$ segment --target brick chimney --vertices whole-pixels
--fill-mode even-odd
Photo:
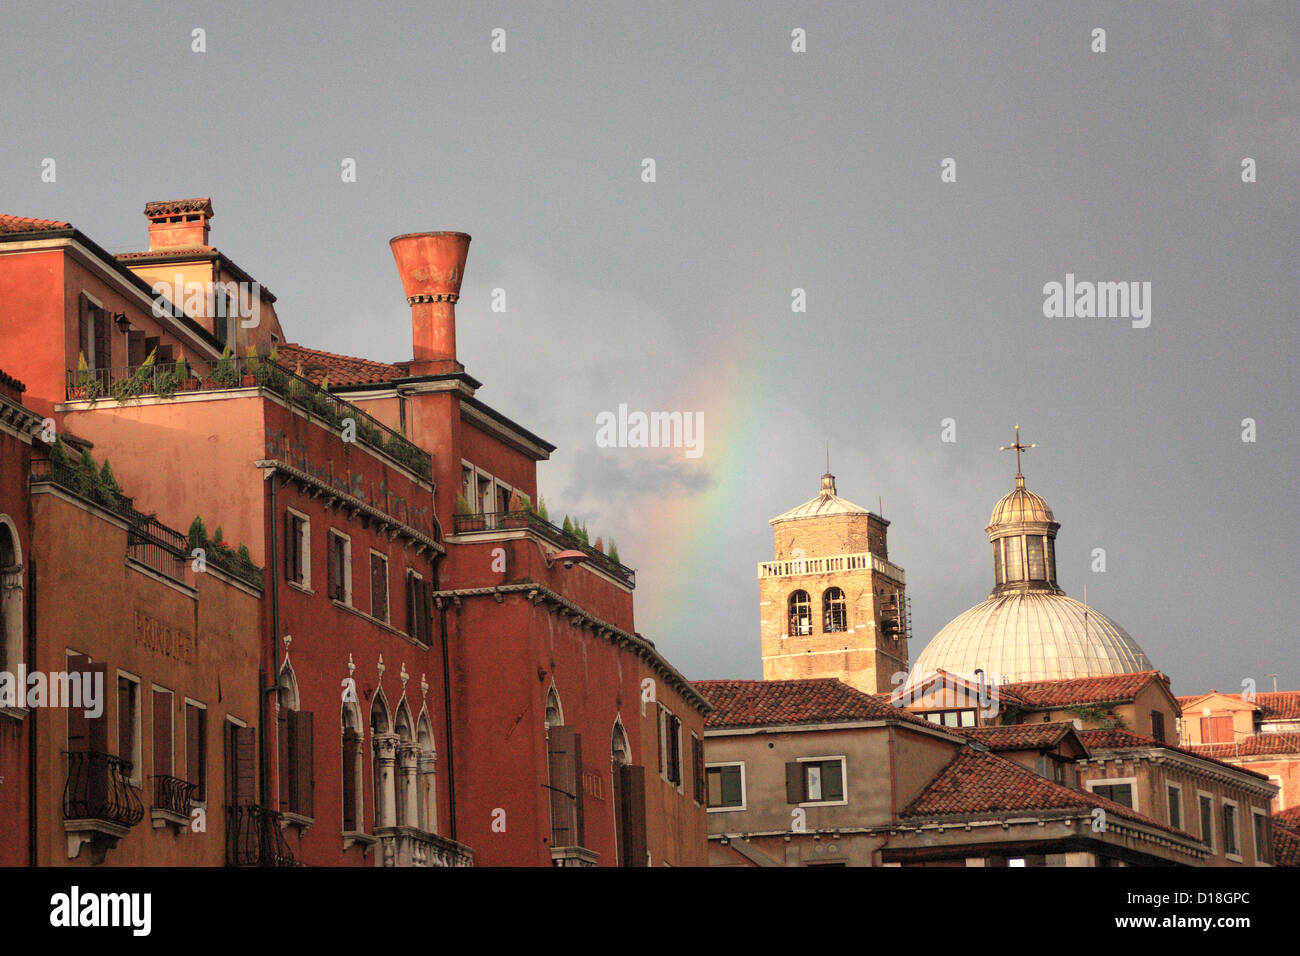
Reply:
[[[210,199],[206,197],[188,199],[148,202],[144,211],[149,221],[150,251],[155,251],[194,246],[207,246],[211,219],[214,215]]]
[[[457,361],[455,335],[455,304],[458,300],[471,236],[457,232],[427,232],[401,235],[389,241],[412,312],[413,350],[412,375],[422,375],[463,371],[463,366]]]

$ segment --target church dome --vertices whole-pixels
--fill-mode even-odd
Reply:
[[[1154,669],[1152,663],[1130,635],[1107,616],[1063,594],[1029,589],[996,595],[957,616],[931,640],[912,667],[914,681],[939,670],[971,677],[977,668],[1000,683],[1109,675]]]
[[[1017,451],[1016,487],[996,503],[986,529],[992,550],[995,583],[988,599],[953,619],[929,643],[913,664],[910,682],[920,681],[938,669],[969,677],[978,669],[1004,683],[1108,675],[1153,669],[1149,659],[1128,633],[1105,615],[1065,595],[1056,578],[1055,539],[1060,526],[1044,499],[1027,489],[1019,465],[1021,452],[1034,446],[1021,444],[1017,425],[1016,443],[1006,447]]]
[[[1042,497],[1026,489],[1023,483],[1023,476],[1019,476],[1017,487],[999,500],[993,509],[989,522],[990,527],[1028,522],[1053,523],[1055,519],[1050,508]]]

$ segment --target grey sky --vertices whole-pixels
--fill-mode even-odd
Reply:
[[[474,235],[459,314],[460,354],[488,402],[560,446],[540,477],[553,516],[578,513],[639,569],[638,626],[690,677],[759,677],[756,563],[771,555],[770,518],[815,494],[827,439],[841,495],[874,508],[883,497],[892,559],[907,569],[914,616],[913,656],[946,621],[986,596],[992,577],[984,525],[994,501],[1012,486],[1014,460],[996,449],[1023,425],[1028,485],[1056,510],[1062,585],[1124,625],[1182,694],[1279,673],[1279,687],[1300,687],[1298,640],[1296,311],[1299,15],[1294,4],[995,4],[351,4],[328,11],[257,3],[52,6],[0,11],[0,212],[69,220],[114,252],[145,247],[144,201],[209,194],[215,207],[212,241],[275,292],[288,337],[309,346],[385,360],[410,357],[410,322],[386,240],[405,231],[458,228]],[[595,415],[623,402],[633,409],[705,412],[704,457],[595,446]],[[1042,286],[1066,277],[1154,284],[1150,329],[1119,318],[1045,319]],[[1258,183],[1241,183],[1241,158],[1258,161]],[[1089,571],[1092,548],[1107,549],[1107,573]],[[1092,28],[1106,29],[1107,53],[1089,52]],[[342,158],[357,159],[357,183],[340,182]],[[791,313],[792,288],[807,289],[808,312]],[[943,418],[957,420],[957,443],[939,442]],[[57,183],[40,182],[43,158],[57,159]],[[939,182],[943,158],[956,159],[957,183]],[[793,28],[807,30],[807,53],[790,52]],[[1244,417],[1258,421],[1258,442],[1240,441]],[[207,53],[190,52],[193,28],[206,29]],[[491,312],[489,294],[504,287],[509,311]],[[506,29],[506,53],[489,50],[492,28]],[[643,158],[656,159],[657,183],[641,182]]]

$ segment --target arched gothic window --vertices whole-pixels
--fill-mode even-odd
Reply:
[[[7,516],[0,515],[0,672],[16,673],[23,660],[24,643],[23,612],[23,573],[21,547],[16,531]]]
[[[356,701],[344,703],[341,718],[342,740],[342,757],[341,772],[343,815],[343,830],[348,833],[361,830],[364,817],[364,775],[362,753],[363,728],[361,712]]]
[[[419,829],[429,833],[438,833],[436,778],[436,750],[431,725],[426,712],[421,714],[417,726],[419,809]]]

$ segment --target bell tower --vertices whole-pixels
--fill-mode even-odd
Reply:
[[[908,671],[907,616],[904,570],[888,561],[886,538],[889,521],[838,496],[833,474],[823,474],[818,496],[771,520],[774,534],[774,560],[758,564],[763,675],[766,680],[835,677],[866,693],[889,693],[897,688],[891,676]]]

